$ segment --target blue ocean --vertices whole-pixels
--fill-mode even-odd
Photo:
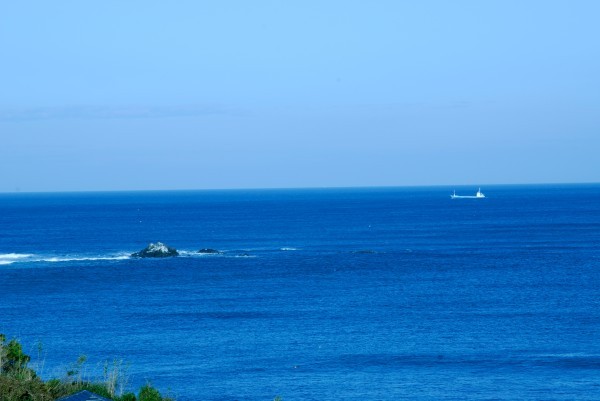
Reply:
[[[0,194],[0,332],[19,339],[44,377],[61,377],[80,355],[87,355],[86,375],[101,375],[104,361],[122,361],[131,391],[149,381],[163,393],[175,395],[178,400],[271,400],[278,395],[285,400],[600,400],[600,185],[484,186],[485,199],[450,199],[451,192],[473,194],[477,187],[426,187],[396,188],[10,194]],[[179,250],[181,256],[161,259],[138,259],[128,256],[157,240]],[[219,250],[218,254],[198,254],[203,247]]]

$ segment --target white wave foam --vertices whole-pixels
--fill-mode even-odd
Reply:
[[[178,250],[179,256],[182,257],[198,258],[199,257],[207,257],[224,256],[222,252],[216,253],[201,253],[197,251],[183,250]]]
[[[31,254],[26,254],[12,253],[8,253],[6,254],[0,254],[0,265],[9,265],[15,263],[15,262],[24,261],[29,258],[35,255]]]
[[[298,248],[288,247],[283,247],[279,249],[282,251],[295,251],[299,250]]]
[[[57,256],[47,255],[25,254],[10,253],[6,254],[0,254],[0,265],[9,265],[15,263],[28,263],[45,262],[49,263],[77,261],[118,260],[123,260],[131,258],[129,254],[106,255],[92,256],[68,255],[63,255]]]
[[[33,260],[31,261],[38,262],[47,262],[54,263],[59,262],[82,261],[87,261],[110,260],[125,260],[130,258],[130,255],[119,255],[117,256],[108,256],[86,257],[80,257],[70,256],[56,257],[42,258]]]
[[[13,253],[9,253],[7,254],[0,254],[0,260],[15,260],[27,258],[34,256],[33,254],[23,254]]]

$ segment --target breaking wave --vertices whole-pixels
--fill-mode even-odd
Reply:
[[[131,252],[121,252],[117,253],[95,255],[77,254],[65,254],[61,255],[43,254],[10,253],[0,254],[0,266],[4,265],[41,263],[62,263],[77,262],[100,261],[118,261],[131,259]],[[220,251],[213,253],[200,253],[194,250],[178,250],[180,258],[211,258],[215,257],[234,258],[253,258],[257,256],[245,251]]]
[[[109,256],[87,257],[71,257],[67,256],[63,257],[53,257],[36,259],[30,261],[35,262],[60,262],[81,261],[85,261],[108,260],[121,260],[130,259],[130,255],[120,255],[118,256]]]
[[[178,250],[179,256],[182,257],[213,257],[226,256],[225,251],[209,252],[204,252],[185,250]]]
[[[0,254],[0,265],[6,265],[14,263],[31,257],[35,255],[29,254],[8,253],[6,254]]]
[[[6,254],[0,254],[0,265],[8,265],[16,263],[37,263],[41,262],[52,263],[82,261],[96,261],[103,260],[107,261],[114,260],[123,260],[131,258],[129,254],[125,254],[92,256],[70,255],[62,255],[56,256],[50,255],[28,254],[8,253]]]
[[[215,252],[214,253],[210,252],[202,252],[186,250],[178,250],[179,254],[179,257],[196,258],[212,258],[217,257],[228,258],[251,257],[256,257],[256,255],[252,255],[244,251],[233,251],[227,250]]]

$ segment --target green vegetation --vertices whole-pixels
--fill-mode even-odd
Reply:
[[[141,388],[138,395],[124,392],[127,382],[121,362],[104,365],[104,380],[92,381],[83,378],[82,369],[86,359],[83,355],[69,368],[62,379],[54,379],[43,381],[29,365],[31,358],[23,352],[22,346],[17,340],[13,339],[7,342],[5,334],[0,334],[0,401],[53,401],[61,397],[73,394],[82,390],[87,390],[115,401],[173,401],[172,398],[162,396],[159,391],[154,388],[148,383]]]

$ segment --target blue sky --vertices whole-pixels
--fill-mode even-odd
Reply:
[[[3,5],[0,17],[0,191],[44,191],[409,185],[480,185],[500,183],[600,182],[600,23],[600,1],[245,1],[54,1],[10,2]]]

